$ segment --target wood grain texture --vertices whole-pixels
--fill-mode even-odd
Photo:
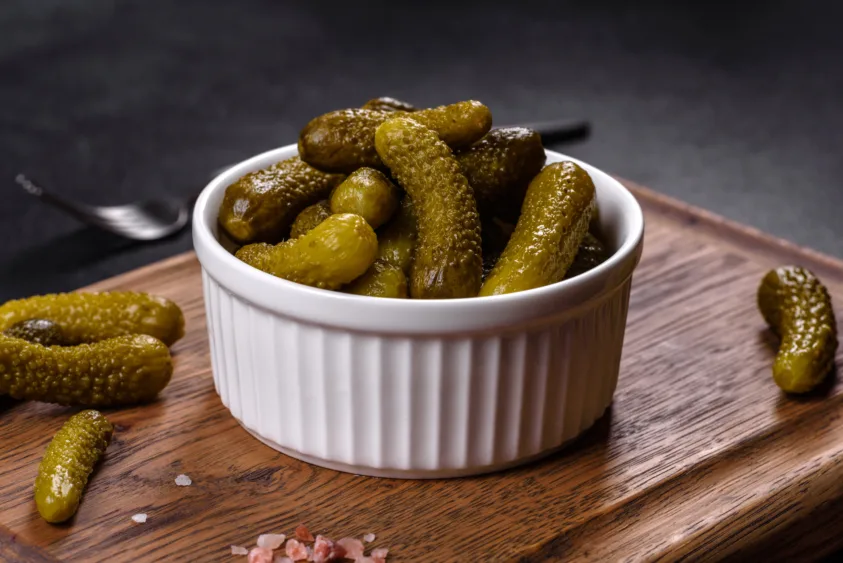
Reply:
[[[39,519],[31,496],[39,458],[50,438],[74,409],[49,405],[0,400],[0,520],[10,531],[0,530],[0,558],[26,547],[66,560],[154,561],[171,557],[200,561],[231,560],[229,544],[252,546],[258,533],[291,531],[300,522],[332,537],[377,533],[376,546],[390,546],[390,560],[482,561],[625,561],[810,560],[843,545],[843,385],[834,378],[816,395],[799,399],[785,397],[771,381],[771,364],[776,344],[755,308],[756,286],[768,268],[796,262],[814,270],[828,286],[843,319],[843,263],[781,242],[633,185],[647,218],[644,258],[635,276],[619,386],[611,410],[568,450],[533,465],[483,477],[441,481],[405,481],[360,477],[314,467],[279,454],[250,437],[224,409],[213,390],[198,262],[189,253],[96,285],[97,289],[140,289],[173,298],[186,311],[188,335],[174,347],[176,369],[173,381],[155,404],[106,412],[116,426],[115,438],[72,524],[54,527]],[[188,473],[194,485],[182,489],[173,482],[178,473]],[[146,524],[133,524],[131,516],[141,511],[150,515]],[[12,534],[23,547],[6,547]]]

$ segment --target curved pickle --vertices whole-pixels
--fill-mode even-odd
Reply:
[[[381,172],[372,168],[365,167],[357,170],[349,175],[333,192],[330,199],[330,209],[333,214],[346,213],[352,213],[362,216],[375,230],[390,219],[398,208],[400,192],[390,179]]]
[[[31,319],[19,322],[4,330],[2,334],[45,346],[51,346],[55,345],[62,346],[69,344],[62,330],[60,325],[50,320],[44,319]]]
[[[304,209],[296,218],[291,228],[290,239],[297,238],[310,231],[326,219],[331,215],[331,208],[330,201],[326,199],[318,202]]]
[[[39,466],[34,488],[34,495],[37,508],[43,519],[51,523],[58,523],[66,521],[76,513],[90,475],[110,443],[114,427],[102,414],[94,410],[86,410],[73,415],[55,435],[47,448]]]
[[[824,380],[831,370],[838,345],[836,320],[828,291],[816,276],[808,270],[797,266],[786,266],[772,270],[765,275],[758,289],[758,306],[766,322],[781,339],[780,347],[773,365],[773,380],[784,392],[797,394],[809,392]]]

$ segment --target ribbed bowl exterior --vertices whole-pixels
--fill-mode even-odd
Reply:
[[[617,381],[627,313],[631,278],[611,292],[551,324],[522,327],[515,331],[441,336],[386,336],[313,324],[262,309],[241,298],[202,271],[215,387],[223,403],[246,429],[270,445],[290,455],[328,467],[362,474],[420,478],[475,474],[507,467],[554,451],[592,425],[611,402]]]

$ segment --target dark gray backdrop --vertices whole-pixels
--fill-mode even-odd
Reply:
[[[3,0],[0,11],[0,299],[76,287],[191,248],[189,231],[160,245],[132,246],[88,230],[28,197],[11,180],[21,170],[61,193],[89,202],[120,203],[143,197],[191,195],[207,181],[210,169],[295,140],[300,127],[313,115],[389,93],[425,106],[476,97],[490,106],[498,123],[569,117],[592,119],[595,133],[587,143],[562,148],[575,156],[656,189],[825,252],[843,256],[843,204],[841,144],[843,125],[843,42],[840,3],[743,1],[730,8],[715,2],[436,2],[412,6],[395,2],[347,3],[240,1]]]

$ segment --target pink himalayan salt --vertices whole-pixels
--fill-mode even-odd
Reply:
[[[271,549],[260,547],[254,547],[248,554],[248,563],[272,563],[273,557],[273,553]]]

